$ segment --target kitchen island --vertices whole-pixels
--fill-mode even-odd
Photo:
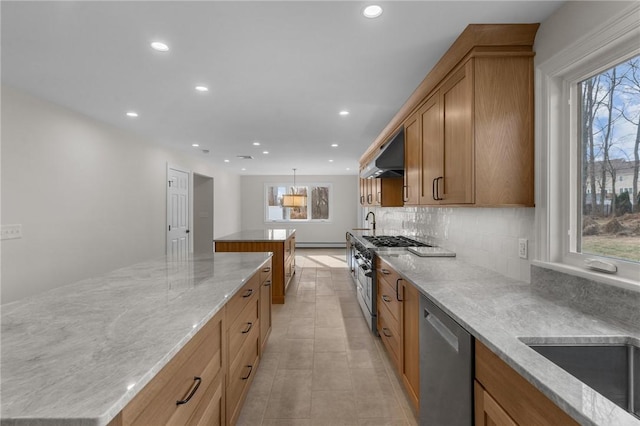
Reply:
[[[456,258],[421,258],[404,251],[391,253],[378,252],[377,257],[398,273],[400,277],[434,303],[476,339],[476,381],[479,380],[479,365],[486,373],[486,364],[479,364],[478,359],[489,351],[490,355],[513,370],[533,388],[540,392],[554,405],[560,408],[580,425],[619,425],[640,426],[640,420],[532,349],[528,345],[546,345],[640,344],[640,293],[601,285],[587,280],[559,273],[537,266],[532,266],[532,284],[511,279]],[[503,382],[503,393],[512,403],[521,404],[514,414],[525,415],[526,402],[514,396],[517,390]],[[541,414],[556,420],[549,424],[569,424],[551,411]],[[516,419],[515,424],[548,424],[525,417],[524,421]],[[476,417],[483,406],[478,406],[478,388],[476,388]]]
[[[119,269],[103,276],[60,287],[33,297],[2,305],[1,366],[1,425],[94,425],[123,424],[123,411],[136,399],[149,390],[147,385],[166,372],[166,367],[178,358],[184,364],[185,350],[202,340],[202,334],[215,336],[221,343],[214,358],[203,358],[207,366],[220,366],[217,377],[223,389],[227,372],[226,338],[230,324],[226,324],[225,315],[242,306],[236,300],[254,300],[259,292],[245,290],[248,285],[258,286],[270,278],[270,253],[213,253],[176,260],[165,257]],[[193,397],[204,399],[208,393],[204,370],[202,389]],[[251,334],[257,341],[260,327],[255,327]],[[192,375],[186,388],[178,391],[181,398],[193,380]],[[195,355],[202,354],[203,345],[196,345]],[[169,405],[175,410],[177,397]]]
[[[295,229],[266,229],[262,230],[245,230],[215,239],[215,252],[273,252],[273,281],[272,302],[275,304],[285,304],[285,299],[286,289],[295,274]]]

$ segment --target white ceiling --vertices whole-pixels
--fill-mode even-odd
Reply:
[[[523,23],[543,21],[560,5],[560,1],[483,1],[377,2],[385,8],[381,17],[370,21],[360,13],[369,2],[352,1],[284,2],[143,1],[75,2],[1,2],[1,74],[3,84],[13,86],[185,153],[204,157],[222,169],[241,174],[289,174],[294,166],[299,174],[357,174],[358,159],[468,23]],[[162,40],[170,46],[170,51],[162,54],[149,48],[152,40]],[[193,90],[198,83],[211,89],[206,95]],[[138,111],[138,119],[126,118],[125,111]],[[238,160],[235,155],[254,155],[254,160]],[[352,113],[344,118],[337,113],[344,108]],[[199,149],[190,146],[194,142],[201,144]],[[260,140],[260,148],[251,144]]]

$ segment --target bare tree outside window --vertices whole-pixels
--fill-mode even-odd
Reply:
[[[329,219],[329,188],[325,186],[317,186],[312,188],[312,219],[318,219],[325,220]]]
[[[330,219],[330,195],[331,187],[328,183],[324,185],[314,185],[293,187],[284,185],[267,185],[266,190],[265,221],[326,221]],[[307,206],[290,208],[282,205],[284,195],[293,193],[307,195]]]
[[[580,104],[581,170],[581,217],[582,231],[578,249],[582,253],[640,262],[640,195],[638,189],[640,130],[640,56],[637,56],[579,83]],[[631,188],[630,192],[621,188]]]

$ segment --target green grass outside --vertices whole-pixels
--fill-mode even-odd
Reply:
[[[587,254],[591,254],[632,261],[640,262],[640,237],[626,237],[604,236],[584,236],[582,240],[582,253]]]

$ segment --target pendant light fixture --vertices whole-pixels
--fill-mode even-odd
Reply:
[[[295,181],[296,173],[296,168],[293,168],[294,175],[293,186],[293,190],[291,194],[287,194],[283,196],[283,200],[282,205],[284,207],[305,207],[307,202],[307,196],[303,194],[298,194],[296,185]]]

